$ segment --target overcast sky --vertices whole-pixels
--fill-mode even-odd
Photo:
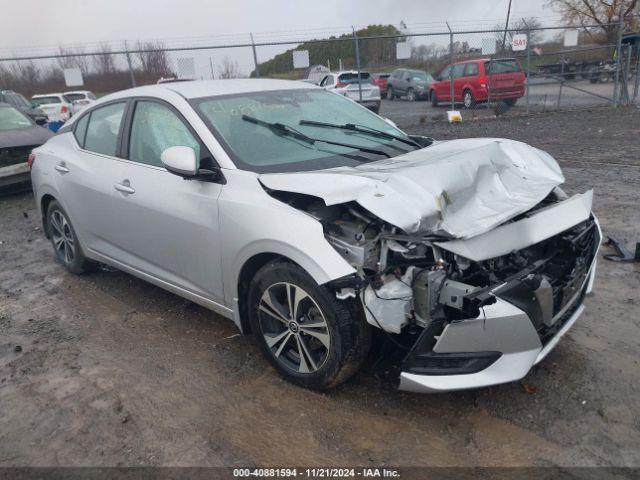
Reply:
[[[448,21],[456,28],[490,26],[505,19],[508,0],[224,0],[3,0],[0,36],[0,55],[39,53],[61,44],[86,44],[88,50],[98,42],[135,41],[141,39],[164,39],[171,45],[235,43],[248,40],[248,32],[254,32],[257,40],[268,40],[321,37],[323,29],[339,34],[337,27],[362,26],[375,23],[398,24],[403,20],[413,31],[440,30],[444,28],[443,21]],[[513,0],[512,17],[539,16],[543,24],[554,24],[558,16],[540,0]],[[250,55],[246,52],[228,50],[226,54],[238,60],[243,70],[250,67]],[[259,60],[264,61],[276,52],[288,47],[277,49],[259,49]]]

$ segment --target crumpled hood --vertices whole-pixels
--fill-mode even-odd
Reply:
[[[269,189],[310,195],[322,198],[328,206],[354,201],[381,219],[409,233],[428,232],[445,234],[458,238],[468,238],[483,233],[528,210],[545,198],[553,188],[565,181],[559,166],[549,154],[521,142],[503,139],[480,138],[436,142],[428,147],[399,156],[354,167],[344,167],[299,173],[263,174],[258,179]]]

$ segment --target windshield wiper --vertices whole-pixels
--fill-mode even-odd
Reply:
[[[380,138],[393,139],[398,141],[418,148],[423,148],[418,143],[412,140],[367,126],[350,123],[344,124],[335,124],[309,120],[301,120],[298,124],[305,125],[331,128],[335,128],[369,134]]]
[[[276,122],[269,122],[247,115],[243,115],[241,118],[246,121],[268,128],[277,135],[288,136],[302,141],[309,144],[313,145],[318,142],[355,149],[367,153],[381,155],[391,159],[391,155],[384,151],[347,143],[339,142],[318,138],[310,137],[288,125]]]

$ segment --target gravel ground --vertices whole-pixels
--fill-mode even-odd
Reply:
[[[282,381],[266,363],[252,339],[238,336],[233,324],[200,307],[128,275],[107,268],[86,276],[72,276],[55,262],[50,244],[43,236],[30,193],[0,198],[0,466],[252,465],[471,466],[568,466],[579,465],[640,466],[640,294],[640,265],[599,261],[594,295],[586,299],[586,313],[552,353],[521,382],[476,391],[428,396],[396,392],[365,372],[330,393],[309,392]],[[549,151],[563,164],[569,194],[595,188],[595,209],[605,233],[630,243],[640,240],[640,111],[598,109],[586,111],[479,120],[456,125],[431,122],[404,126],[411,132],[428,134],[441,139],[474,136],[508,137],[522,140]]]

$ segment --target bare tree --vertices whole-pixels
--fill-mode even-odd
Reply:
[[[582,28],[584,32],[595,40],[610,43],[615,42],[621,4],[624,23],[626,28],[633,30],[638,28],[638,18],[633,12],[639,0],[547,0],[547,4],[555,9],[561,14],[564,21],[570,26]]]
[[[103,75],[115,73],[116,67],[114,57],[111,48],[108,44],[104,43],[105,44],[101,44],[93,58],[94,68],[99,75]]]
[[[438,59],[442,57],[448,53],[448,48],[443,46],[438,45],[434,43],[424,45],[419,45],[412,47],[411,52],[411,58],[418,61],[426,61]]]
[[[32,59],[27,61],[20,61],[13,65],[13,74],[17,82],[20,86],[21,90],[30,92],[36,89],[41,77],[41,71]]]
[[[528,17],[512,22],[509,26],[509,32],[507,32],[507,43],[510,44],[515,34],[525,34],[530,28],[529,43],[533,45],[541,43],[543,39],[543,34],[542,30],[538,30],[541,26],[540,21],[535,17]],[[503,30],[495,33],[496,40],[501,46],[504,33],[504,24],[496,24],[493,30]]]
[[[79,68],[83,75],[86,75],[89,71],[89,56],[83,54],[85,49],[79,48],[75,51],[72,49],[59,46],[59,53],[61,56],[57,58],[59,66],[63,69],[70,68]]]
[[[237,61],[233,60],[226,56],[222,59],[222,64],[218,68],[219,78],[224,79],[237,78],[241,76],[239,66]]]
[[[152,77],[167,77],[174,76],[171,68],[169,59],[163,43],[161,42],[138,42],[137,47],[138,52],[137,55],[140,61],[142,70]]]

